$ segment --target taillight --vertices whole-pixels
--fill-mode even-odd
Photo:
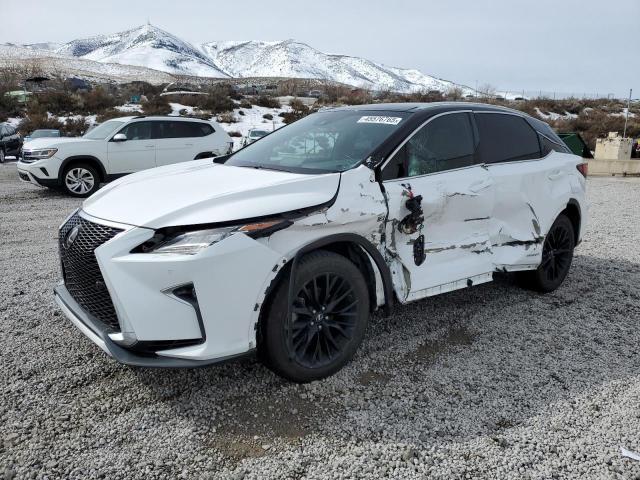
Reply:
[[[588,174],[588,163],[584,162],[586,163],[581,163],[577,165],[576,166],[577,170],[586,178]]]

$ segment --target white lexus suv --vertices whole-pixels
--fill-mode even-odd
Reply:
[[[189,118],[173,117],[136,116],[113,119],[103,123],[79,138],[42,138],[32,140],[25,144],[22,155],[17,165],[19,178],[23,181],[50,188],[59,188],[72,196],[85,197],[94,193],[102,183],[133,172],[160,166],[230,153],[233,144],[231,139],[221,127],[215,122]]]
[[[56,300],[68,318],[97,345],[121,362],[138,366],[183,367],[200,366],[254,352],[274,371],[293,381],[304,382],[326,377],[345,365],[361,343],[371,311],[491,281],[495,272],[516,272],[525,285],[546,293],[559,287],[569,271],[575,246],[580,242],[586,219],[585,197],[586,165],[568,150],[549,126],[520,112],[488,105],[459,103],[394,104],[336,108],[312,114],[261,139],[232,155],[154,169],[118,179],[89,198],[60,227],[59,241],[63,280],[55,289]]]

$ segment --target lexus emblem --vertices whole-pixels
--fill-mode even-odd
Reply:
[[[81,226],[77,225],[71,229],[66,236],[64,242],[65,248],[68,248],[67,249],[71,247],[75,241],[78,235],[80,230],[80,227]]]

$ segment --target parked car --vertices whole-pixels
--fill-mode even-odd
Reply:
[[[37,129],[30,134],[24,137],[24,142],[28,142],[30,140],[40,138],[56,138],[61,136],[60,130],[56,129]]]
[[[350,360],[361,343],[372,311],[491,281],[495,272],[517,272],[523,283],[544,293],[558,289],[569,271],[575,246],[580,242],[586,221],[585,188],[586,165],[567,148],[547,124],[517,111],[488,105],[459,103],[371,105],[330,109],[309,115],[230,155],[141,172],[113,182],[85,201],[61,226],[59,236],[63,281],[55,289],[56,300],[68,318],[97,345],[121,362],[138,366],[187,367],[209,364],[254,352],[277,373],[296,382],[316,381],[337,371]]]
[[[45,187],[58,188],[73,196],[86,197],[96,192],[100,184],[130,173],[155,167],[197,159],[221,155],[231,152],[233,141],[217,123],[189,118],[153,116],[135,116],[118,118],[107,121],[78,138],[41,138],[30,141],[18,165],[18,174],[21,180]]]
[[[250,129],[248,132],[247,136],[243,139],[242,145],[245,146],[269,134],[271,132],[261,129]]]
[[[0,163],[4,163],[7,156],[19,156],[23,143],[23,139],[17,131],[15,127],[8,123],[0,123]]]

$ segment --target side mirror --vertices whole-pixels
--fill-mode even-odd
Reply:
[[[126,135],[122,133],[119,133],[113,136],[112,141],[117,142],[122,142],[127,140],[127,139]]]

